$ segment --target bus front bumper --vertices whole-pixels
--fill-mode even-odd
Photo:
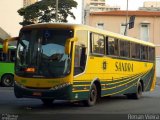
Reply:
[[[14,88],[14,93],[17,98],[35,98],[39,99],[46,98],[50,98],[60,100],[69,100],[73,98],[71,98],[72,94],[72,85],[67,85],[63,87],[55,89],[40,89],[36,88],[38,89],[29,88],[22,86],[21,86],[17,83],[15,81]]]

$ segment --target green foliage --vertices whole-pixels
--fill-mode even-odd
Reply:
[[[35,2],[37,3],[31,5],[24,8],[19,9],[18,12],[20,16],[23,16],[23,22],[20,22],[21,25],[26,26],[24,25],[34,24],[36,22],[40,23],[49,22],[55,22],[55,17],[56,17],[55,13],[56,9],[56,0],[41,0],[43,1]],[[58,22],[67,22],[67,17],[70,16],[74,19],[76,18],[71,10],[72,8],[76,8],[78,3],[73,0],[57,0],[59,1],[58,6]]]

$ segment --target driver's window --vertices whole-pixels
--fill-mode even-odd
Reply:
[[[80,74],[81,73],[85,70],[86,60],[86,47],[82,45],[83,46],[80,46],[76,45],[75,48],[75,52],[74,67],[74,75]]]

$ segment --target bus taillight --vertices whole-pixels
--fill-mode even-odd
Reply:
[[[26,67],[25,72],[30,72],[34,73],[35,72],[35,68],[27,68]]]

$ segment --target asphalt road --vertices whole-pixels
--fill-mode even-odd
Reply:
[[[78,103],[74,102],[72,103],[68,101],[56,101],[50,106],[44,106],[40,100],[34,99],[25,99],[27,98],[19,99],[15,98],[13,91],[13,88],[9,88],[1,87],[0,90],[0,119],[5,120],[5,117],[15,118],[15,120],[19,120],[20,116],[31,117],[33,114],[33,116],[42,118],[43,116],[47,117],[48,115],[53,118],[53,115],[59,115],[60,117],[64,117],[63,114],[68,115],[75,115],[79,116],[79,113],[81,117],[85,115],[93,115],[91,116],[98,115],[109,115],[109,117],[111,117],[117,115],[123,115],[122,117],[128,118],[128,114],[154,114],[159,115],[159,120],[160,120],[160,87],[158,83],[157,84],[155,90],[152,92],[145,92],[140,100],[134,100],[128,99],[124,96],[115,96],[102,98],[99,103],[92,107],[84,107],[83,104]],[[7,119],[10,120],[14,120],[12,119]]]

